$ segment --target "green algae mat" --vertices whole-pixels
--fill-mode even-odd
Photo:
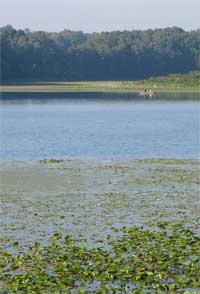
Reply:
[[[0,293],[123,293],[200,293],[200,205],[199,176],[200,164],[196,160],[164,159],[156,158],[145,160],[113,161],[43,160],[36,162],[2,162],[0,169],[1,210],[0,221],[1,228],[0,271]]]

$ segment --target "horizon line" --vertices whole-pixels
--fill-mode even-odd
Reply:
[[[142,31],[144,31],[153,30],[151,31],[160,30],[176,28],[183,30],[185,32],[189,32],[196,31],[200,30],[200,26],[199,28],[189,29],[190,30],[185,29],[182,27],[174,25],[170,26],[161,27],[151,28],[152,27],[141,29],[134,28],[132,29],[112,30],[93,31],[89,32],[84,31],[80,29],[81,30],[75,30],[68,28],[64,28],[60,30],[52,31],[53,30],[38,29],[34,30],[29,28],[29,27],[22,28],[20,27],[16,28],[15,26],[10,24],[5,24],[7,25],[0,26],[0,29],[9,26],[16,30],[24,30],[22,31],[28,30],[32,33],[36,32],[40,32],[53,33],[59,33],[65,31],[77,32],[81,32],[85,34],[103,33],[122,32]]]

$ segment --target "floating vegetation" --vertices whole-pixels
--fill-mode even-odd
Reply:
[[[171,158],[165,158],[167,159],[161,158],[152,158],[150,159],[145,159],[145,162],[151,163],[155,163],[156,165],[156,163],[169,164],[173,164],[178,165],[187,163],[186,162],[186,160]]]
[[[37,161],[42,164],[55,163],[60,163],[64,161],[65,160],[59,159],[44,159]]]
[[[198,185],[199,161],[168,159],[134,160],[122,162],[96,162],[88,161],[84,162],[50,159],[44,163],[62,162],[58,165],[32,164],[21,163],[8,165],[0,171],[1,180],[0,185],[1,194],[0,199],[1,212],[0,217],[1,228],[0,271],[0,294],[7,294],[17,293],[28,294],[64,293],[68,294],[100,293],[108,294],[127,293],[186,293],[200,293],[199,277],[200,265],[200,219],[199,215],[200,197]]]
[[[87,247],[77,246],[75,241],[68,235],[63,237],[58,233],[54,234],[49,245],[41,247],[39,242],[35,242],[30,246],[28,251],[16,256],[10,252],[2,250],[0,251],[1,261],[0,265],[1,273],[2,293],[83,293],[166,293],[196,293],[200,291],[200,281],[199,277],[200,267],[200,237],[196,236],[186,227],[181,224],[176,224],[168,222],[158,222],[159,231],[148,230],[135,226],[128,228],[123,227],[123,236],[115,241],[108,241],[110,246],[108,251],[106,246],[101,248],[89,249]],[[17,242],[14,246],[18,246]],[[187,292],[189,288],[191,292]]]

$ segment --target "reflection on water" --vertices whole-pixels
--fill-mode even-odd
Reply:
[[[30,160],[44,158],[135,158],[164,157],[195,158],[199,157],[199,102],[194,100],[200,97],[199,93],[190,94],[188,93],[160,94],[152,100],[129,93],[124,94],[88,93],[69,93],[66,99],[66,93],[23,93],[13,94],[0,99],[0,133],[1,137],[0,150],[0,159]]]
[[[55,92],[28,92],[30,93],[24,92],[4,92],[0,93],[0,105],[5,104],[41,104],[56,103],[60,104],[62,99],[62,103],[79,102],[97,102],[106,103],[108,102],[117,103],[120,101],[124,102],[131,101],[131,102],[136,101],[148,101],[152,100],[155,101],[162,100],[160,101],[170,100],[177,101],[190,100],[188,101],[195,100],[200,100],[200,92],[199,91],[191,93],[186,92],[162,93],[157,93],[155,97],[149,98],[148,94],[144,97],[135,92],[131,93],[132,92],[123,93],[119,92],[115,93],[97,92]]]

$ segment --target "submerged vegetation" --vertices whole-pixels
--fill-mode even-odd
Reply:
[[[108,235],[107,239],[108,246],[92,249],[76,245],[77,240],[71,239],[69,235],[62,237],[59,233],[55,233],[48,246],[42,246],[37,242],[33,243],[27,251],[16,256],[9,252],[4,250],[0,251],[1,261],[0,267],[1,271],[2,293],[30,293],[34,294],[53,293],[77,293],[81,294],[92,293],[104,294],[125,293],[197,293],[200,289],[200,281],[199,277],[200,267],[200,238],[193,233],[187,228],[179,224],[164,222],[157,223],[159,230],[157,231],[137,227],[123,228],[123,236],[115,241],[111,241]],[[103,244],[106,240],[100,240]],[[13,245],[18,246],[18,242]]]

